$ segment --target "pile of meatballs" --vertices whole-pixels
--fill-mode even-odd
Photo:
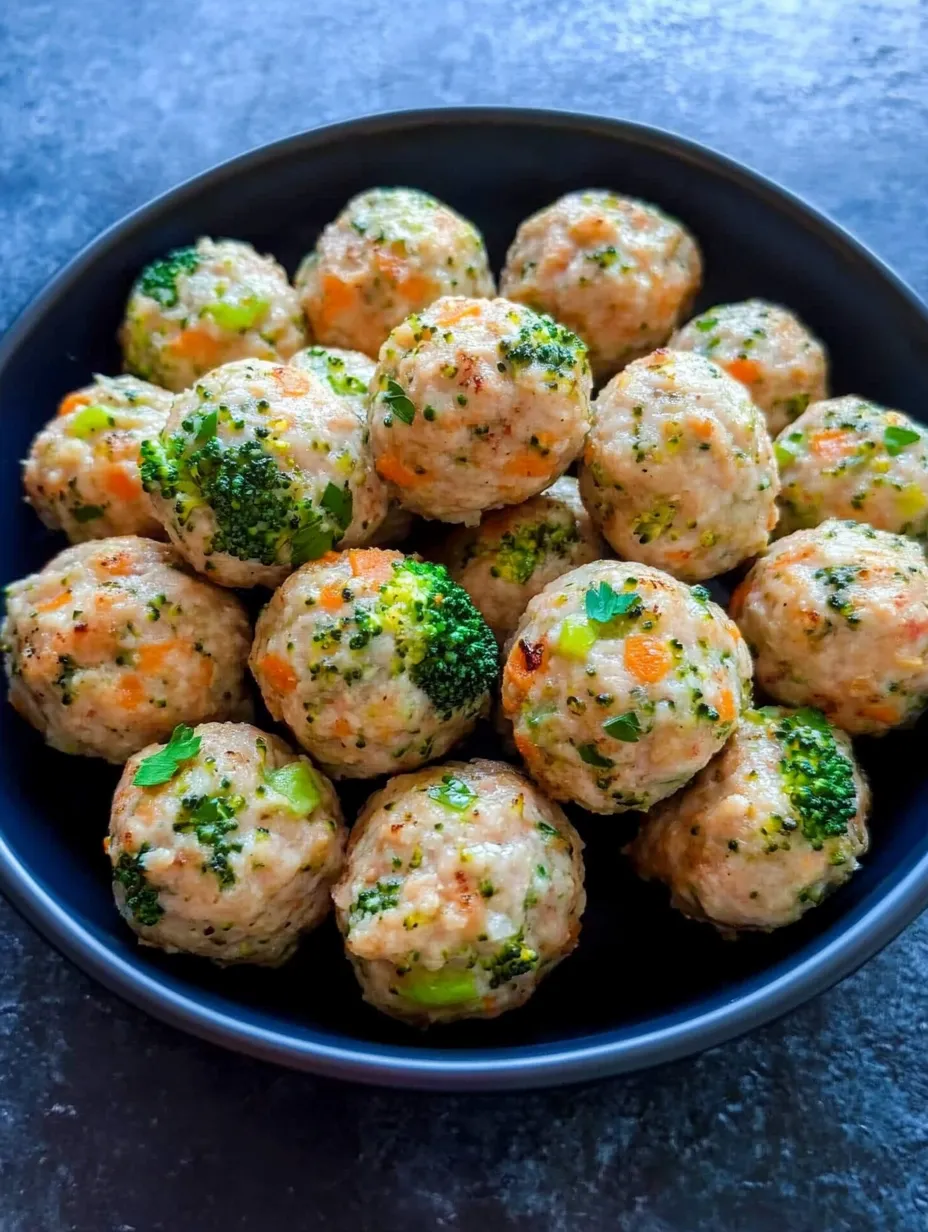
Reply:
[[[824,346],[787,309],[758,299],[715,307],[686,322],[703,275],[697,240],[657,207],[607,191],[577,191],[520,225],[496,287],[480,232],[456,212],[423,192],[403,188],[365,191],[325,228],[291,284],[279,264],[241,241],[204,238],[145,267],[132,288],[120,334],[126,374],[100,377],[65,397],[24,461],[25,494],[41,519],[72,542],[39,572],[7,586],[2,639],[10,702],[56,749],[124,765],[105,841],[118,911],[144,944],[226,963],[282,964],[332,909],[365,998],[379,1010],[415,1025],[496,1015],[521,1004],[577,943],[585,901],[582,841],[560,804],[601,816],[640,811],[642,824],[624,852],[640,876],[666,883],[674,908],[727,934],[788,926],[849,878],[866,850],[869,792],[849,739],[912,723],[928,700],[928,434],[904,414],[855,396],[830,397]],[[488,719],[510,761],[446,760],[456,744]],[[349,833],[332,780],[381,779]],[[738,569],[729,615],[701,583]],[[267,711],[291,742],[255,726],[250,671]],[[253,629],[241,589],[271,590]],[[430,519],[423,556],[399,550]]]

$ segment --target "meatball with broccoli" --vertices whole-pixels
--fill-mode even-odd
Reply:
[[[413,768],[440,756],[472,729],[478,717],[489,711],[489,692],[497,677],[497,642],[463,589],[452,581],[444,567],[378,548],[347,551],[301,568],[274,594],[258,621],[250,662],[270,714],[289,725],[297,740],[327,772],[338,778],[361,778]]]

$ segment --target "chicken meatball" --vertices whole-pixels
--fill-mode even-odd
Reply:
[[[629,362],[663,344],[687,311],[701,284],[702,264],[699,249],[691,234],[678,222],[652,205],[607,191],[591,190],[568,194],[522,223],[510,248],[500,280],[500,294],[550,314],[576,332],[589,347],[591,364],[597,379],[605,379]]]
[[[250,663],[268,709],[276,719],[287,723],[302,746],[335,778],[364,778],[416,767],[443,754],[472,729],[478,717],[489,711],[489,691],[497,678],[497,647],[492,634],[467,596],[442,567],[376,548],[348,551],[302,567],[275,593],[259,618]]]
[[[690,321],[671,338],[667,346],[673,350],[692,351],[708,357],[745,385],[756,405],[763,411],[770,434],[775,436],[810,404],[828,396],[828,364],[824,347],[796,316],[784,308],[759,299],[716,306]]]
[[[732,597],[731,611],[754,653],[757,681],[772,698],[791,706],[812,706],[821,709],[836,725],[853,734],[880,734],[918,717],[928,700],[928,571],[921,548],[915,541],[861,524],[831,520],[813,529],[798,531],[778,542],[758,561]]]
[[[298,756],[281,740],[247,724],[209,723],[193,728],[178,726],[167,745],[149,745],[127,762],[114,798],[106,847],[112,865],[114,894],[121,915],[145,945],[209,958],[220,963],[251,963],[276,967],[291,956],[302,936],[317,926],[330,910],[330,887],[341,872],[347,831],[333,787],[303,756]]]
[[[477,228],[449,207],[425,193],[407,188],[376,188],[354,197],[335,221],[324,229],[313,251],[304,259],[295,280],[314,338],[326,345],[350,348],[375,356],[390,331],[411,313],[418,312],[443,295],[491,296],[496,290],[483,240]]]
[[[290,286],[284,269],[271,257],[258,254],[251,245],[237,240],[200,238],[194,246],[179,249],[145,267],[133,287],[120,333],[126,370],[176,392],[191,386],[199,376],[222,364],[248,357],[277,361],[288,358],[306,343],[303,315],[296,291]]]
[[[776,499],[779,483],[771,442],[762,415],[743,386],[702,355],[661,350],[633,363],[602,390],[593,405],[593,423],[585,451],[580,483],[583,499],[606,539],[621,557],[650,564],[689,582],[715,577],[762,550],[777,519]]]
[[[851,877],[868,846],[866,822],[870,790],[853,756],[850,740],[815,709],[792,711],[773,707],[747,712],[723,751],[684,790],[650,814],[627,853],[643,878],[660,880],[670,888],[672,905],[689,917],[714,924],[721,931],[772,930],[792,923]]]
[[[750,697],[751,658],[736,628],[702,587],[689,587],[648,566],[602,561],[580,567],[552,583],[529,603],[513,639],[504,670],[502,697],[504,712],[513,723],[515,742],[532,777],[555,799],[576,802],[594,813],[609,814],[648,807],[682,787],[723,746]]]
[[[580,451],[589,426],[591,380],[584,346],[573,333],[546,317],[502,299],[482,300],[447,297],[398,326],[383,345],[373,383],[370,407],[371,437],[377,468],[400,503],[413,512],[442,521],[476,524],[484,510],[518,503],[540,492],[562,474]]]
[[[250,711],[244,676],[251,630],[239,599],[190,574],[184,561],[166,544],[129,536],[89,542],[64,550],[37,573],[7,586],[7,612],[0,631],[11,704],[58,750],[120,762],[149,743],[167,738],[177,723],[248,718]]]
[[[177,398],[159,439],[142,444],[142,479],[173,542],[194,567],[225,587],[277,586],[294,568],[331,550],[334,544],[350,546],[367,541],[388,510],[386,491],[373,469],[366,428],[349,399],[335,393],[327,380],[304,368],[243,359],[214,370]]]
[[[928,432],[905,415],[857,397],[848,396],[814,404],[777,438],[774,446],[781,479],[779,532],[787,533],[835,518],[866,522],[883,530],[911,535],[923,540],[928,539]]]
[[[394,778],[368,801],[352,831],[346,867],[334,892],[338,923],[366,1000],[378,1010],[421,1026],[465,1018],[491,1018],[520,1005],[530,997],[541,979],[576,946],[585,899],[581,840],[560,809],[512,767],[499,762],[478,760],[469,763],[453,762]]]
[[[130,533],[163,539],[165,533],[140,482],[138,459],[141,440],[159,434],[167,420],[173,396],[165,390],[131,376],[115,377],[95,376],[93,384],[67,395],[61,402],[58,415],[36,435],[24,465],[23,479],[27,498],[45,525],[54,530],[63,530],[72,543]]]
[[[555,579],[580,565],[608,556],[608,551],[581,503],[576,480],[564,476],[542,494],[516,506],[485,515],[478,527],[456,529],[448,539],[441,554],[451,574],[467,591],[501,644],[513,633],[529,600]]]

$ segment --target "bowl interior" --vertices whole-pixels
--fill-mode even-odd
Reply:
[[[603,185],[653,201],[684,220],[703,245],[707,280],[698,306],[755,295],[781,302],[798,312],[829,346],[835,393],[861,393],[919,417],[928,403],[928,323],[909,297],[874,263],[826,224],[762,182],[690,146],[631,127],[552,116],[484,115],[412,116],[348,125],[280,144],[221,169],[169,195],[102,239],[53,285],[8,345],[0,373],[0,408],[7,441],[0,455],[0,509],[6,530],[0,541],[0,579],[5,582],[40,567],[64,542],[42,529],[21,498],[18,461],[60,397],[96,372],[115,372],[120,362],[114,336],[132,279],[142,263],[201,234],[238,236],[275,255],[292,271],[319,231],[353,193],[375,184],[409,184],[429,190],[474,220],[484,233],[497,271],[519,221],[566,190]],[[271,1029],[302,1046],[329,1042],[367,1056],[445,1058],[475,1048],[487,1062],[608,1042],[617,1046],[710,1012],[791,971],[869,913],[928,853],[928,787],[918,754],[925,727],[858,748],[874,786],[873,844],[863,869],[846,888],[791,929],[730,944],[668,910],[663,892],[639,884],[619,853],[634,823],[573,815],[587,842],[589,904],[579,948],[524,1009],[493,1022],[465,1024],[420,1036],[363,1006],[331,921],[306,942],[297,960],[280,971],[228,970],[139,949],[114,910],[101,845],[117,770],[50,751],[6,704],[0,707],[0,828],[15,857],[86,932],[120,960],[171,990],[249,1025]],[[493,755],[494,737],[485,731],[471,747]],[[366,794],[355,787],[346,793],[349,814]]]

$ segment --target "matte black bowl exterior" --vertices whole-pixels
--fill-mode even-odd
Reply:
[[[768,1021],[847,975],[899,932],[928,902],[928,786],[920,748],[925,728],[859,746],[874,785],[873,849],[854,881],[797,925],[771,936],[726,943],[668,910],[662,891],[639,884],[618,854],[632,823],[578,818],[587,841],[589,905],[579,948],[524,1009],[492,1022],[465,1024],[420,1036],[363,1006],[331,921],[307,942],[297,961],[278,972],[220,969],[138,948],[112,905],[102,842],[116,770],[52,752],[5,703],[0,708],[0,888],[56,946],[109,987],[167,1021],[216,1042],[283,1064],[360,1081],[451,1090],[541,1086],[631,1070],[692,1053]],[[377,184],[414,184],[446,200],[482,227],[497,271],[519,221],[569,189],[604,185],[656,202],[687,222],[703,246],[708,281],[698,306],[759,294],[797,310],[830,347],[835,393],[858,392],[918,416],[928,404],[928,318],[922,305],[889,271],[838,228],[783,191],[714,153],[668,134],[626,123],[550,112],[476,109],[389,115],[340,124],[289,139],[234,160],[165,195],[102,235],[58,276],[11,330],[0,348],[0,414],[5,431],[0,466],[0,580],[7,582],[39,567],[61,545],[21,502],[18,460],[61,396],[97,371],[114,372],[120,363],[114,336],[132,279],[143,263],[202,234],[238,236],[276,254],[292,271],[321,228],[355,191]]]

